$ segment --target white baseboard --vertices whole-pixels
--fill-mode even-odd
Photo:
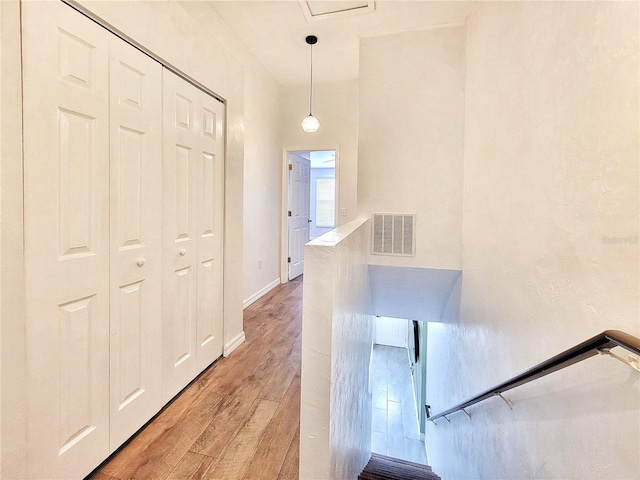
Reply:
[[[231,341],[224,345],[223,354],[224,358],[228,356],[239,346],[245,341],[245,335],[244,330],[231,340]]]
[[[243,301],[243,310],[249,306],[266,294],[274,288],[280,285],[280,278],[277,278],[262,289],[247,299]]]

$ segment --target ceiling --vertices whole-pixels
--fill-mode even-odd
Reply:
[[[383,316],[416,320],[441,322],[446,308],[461,272],[456,270],[369,265],[368,269],[372,303],[372,315]],[[450,307],[456,308],[455,302],[457,298],[453,298],[454,302]]]
[[[281,85],[296,85],[309,83],[310,46],[305,43],[306,35],[316,35],[319,41],[313,48],[314,82],[343,81],[358,78],[359,40],[366,37],[465,22],[473,8],[474,2],[449,0],[445,1],[418,0],[414,1],[394,0],[333,0],[325,1],[269,0],[249,1],[239,0],[211,1],[207,0],[207,4],[217,15],[238,37]]]

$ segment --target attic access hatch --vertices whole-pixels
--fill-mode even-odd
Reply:
[[[375,4],[374,0],[333,0],[329,1],[315,0],[298,0],[307,21],[310,22],[332,18],[343,17],[375,12]]]

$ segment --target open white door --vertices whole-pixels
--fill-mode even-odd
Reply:
[[[310,160],[294,154],[289,154],[289,182],[288,209],[289,213],[288,226],[288,279],[292,280],[303,273],[304,265],[304,244],[309,241],[310,175]]]

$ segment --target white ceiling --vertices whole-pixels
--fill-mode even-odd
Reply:
[[[442,317],[461,272],[456,270],[399,267],[376,265],[368,265],[373,314],[374,315],[425,321],[443,321]],[[449,307],[457,308],[452,303]]]
[[[359,40],[365,37],[465,22],[472,10],[474,2],[449,0],[445,1],[418,0],[414,1],[394,0],[346,0],[319,1],[273,0],[250,1],[238,0],[214,1],[207,0],[207,4],[238,37],[281,85],[296,85],[309,83],[309,47],[304,40],[307,35],[316,35],[319,41],[314,47],[314,82],[341,81],[358,78]],[[334,15],[324,13],[334,8],[341,11]],[[323,14],[313,17],[313,12]]]

